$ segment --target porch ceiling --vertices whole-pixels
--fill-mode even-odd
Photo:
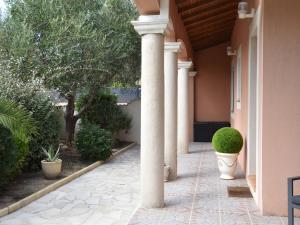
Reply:
[[[190,39],[192,45],[195,51],[211,47],[215,45],[229,41],[232,33],[237,15],[237,9],[239,0],[175,0],[178,8],[178,12],[181,17],[186,29]]]

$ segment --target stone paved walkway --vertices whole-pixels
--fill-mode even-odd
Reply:
[[[133,213],[138,203],[139,181],[139,147],[133,147],[133,148],[119,155],[113,160],[99,167],[38,200],[23,208],[11,214],[0,219],[0,225],[126,225]]]
[[[252,198],[229,198],[227,192],[227,186],[248,186],[240,171],[236,180],[228,181],[220,180],[215,153],[212,149],[210,144],[200,143],[193,143],[190,148],[190,154],[184,155],[179,155],[178,160],[178,180],[166,183],[165,188],[165,208],[161,209],[138,209],[129,224],[132,225],[287,225],[287,219],[279,217],[265,217],[260,215]],[[300,225],[299,219],[295,224]]]

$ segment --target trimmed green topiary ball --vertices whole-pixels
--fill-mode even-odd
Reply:
[[[239,131],[233,128],[228,127],[224,127],[215,132],[215,133],[212,139],[212,144],[214,148],[217,152],[224,153],[231,153],[233,154],[238,153],[241,151],[243,144],[243,139]]]

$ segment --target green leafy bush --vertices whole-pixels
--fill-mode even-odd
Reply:
[[[8,183],[19,173],[23,166],[25,158],[27,153],[25,149],[19,146],[15,143],[15,140],[9,130],[3,127],[0,127],[0,189],[1,189]]]
[[[114,134],[121,130],[126,130],[130,129],[131,123],[131,119],[128,114],[125,113],[117,104],[117,96],[107,92],[98,92],[92,101],[92,105],[88,111],[83,115],[82,119],[82,123],[86,123],[98,124],[102,128],[109,131]],[[84,105],[88,102],[89,97],[88,95],[84,95],[79,98],[77,103],[78,111]]]
[[[29,143],[29,154],[27,160],[27,169],[32,170],[36,170],[40,169],[41,164],[40,163],[44,156],[42,151],[42,147],[47,149],[51,146],[57,148],[59,143],[60,137],[60,131],[62,128],[62,119],[58,108],[54,107],[49,99],[36,96],[36,104],[32,105],[33,114],[33,118],[37,121],[39,129],[39,135],[31,140]]]
[[[28,143],[31,139],[32,135],[37,135],[36,124],[32,118],[30,113],[25,109],[12,101],[9,101],[4,99],[0,99],[0,189],[2,188],[16,176],[20,172],[24,165],[26,158],[28,154]]]
[[[90,161],[105,160],[111,156],[112,154],[112,144],[113,144],[111,132],[105,130],[100,128],[98,125],[85,123],[81,128],[77,135],[76,140],[76,145],[77,149],[81,155],[82,160]]]
[[[233,128],[227,127],[218,130],[214,135],[212,140],[212,144],[214,148],[217,152],[224,153],[239,153],[242,148],[243,144],[243,139],[239,131]]]
[[[8,75],[4,73],[0,75],[0,98],[3,98],[11,100],[21,105],[31,113],[33,119],[35,120],[39,135],[32,137],[29,143],[29,149],[28,156],[26,160],[26,169],[31,170],[36,170],[40,169],[40,162],[44,156],[42,151],[42,147],[48,149],[50,146],[57,147],[59,143],[59,137],[62,126],[62,122],[61,117],[59,113],[59,109],[53,106],[52,102],[49,97],[40,92],[38,87],[32,84],[26,84],[16,79],[12,75]]]

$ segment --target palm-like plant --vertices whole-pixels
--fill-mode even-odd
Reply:
[[[12,133],[13,137],[22,142],[26,144],[28,144],[29,141],[32,135],[36,135],[37,133],[37,128],[36,123],[29,112],[24,108],[11,101],[0,99],[0,126],[2,126],[8,129]]]
[[[54,162],[60,159],[59,158],[60,145],[56,151],[54,149],[51,145],[47,151],[45,148],[42,148],[43,151],[45,156],[46,156],[46,157],[45,161],[50,162]]]

